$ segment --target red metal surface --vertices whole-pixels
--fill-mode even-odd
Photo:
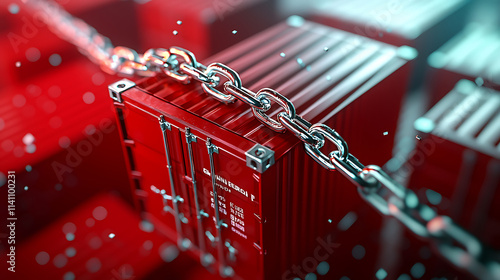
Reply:
[[[0,69],[0,89],[15,83],[28,83],[33,77],[42,73],[49,73],[58,67],[50,64],[50,56],[59,55],[62,62],[66,63],[81,59],[81,55],[75,47],[55,35],[43,22],[43,13],[29,11],[29,6],[21,3],[9,2],[0,3],[2,23],[6,28],[0,28],[0,50],[4,55]],[[136,24],[134,3],[130,1],[109,0],[103,1],[66,1],[57,1],[70,13],[89,23],[101,33],[109,37],[116,45],[124,45],[134,48],[139,48],[138,28]],[[8,5],[16,4],[19,9],[18,13],[12,14],[8,12]],[[114,22],[120,22],[120,24],[110,24],[109,18],[113,18]]]
[[[137,86],[123,94],[124,103],[111,103],[104,88],[118,78],[104,74],[80,55],[75,48],[56,36],[20,3],[19,13],[7,12],[15,1],[1,1],[0,8],[0,51],[3,55],[0,73],[0,190],[3,195],[7,170],[16,170],[16,201],[17,279],[221,279],[218,265],[223,262],[235,270],[235,279],[409,279],[470,279],[455,269],[393,219],[384,219],[359,198],[353,185],[337,173],[324,170],[305,154],[302,144],[290,134],[277,134],[264,127],[240,101],[227,106],[207,96],[198,85],[182,85],[162,75],[137,82]],[[390,157],[399,107],[412,64],[425,62],[428,54],[460,29],[468,5],[463,1],[449,1],[432,10],[433,1],[417,2],[394,14],[394,4],[408,5],[411,1],[397,3],[328,1],[333,9],[320,8],[309,18],[379,41],[416,47],[421,55],[414,61],[406,62],[397,48],[309,22],[297,27],[301,20],[275,26],[236,46],[225,49],[277,21],[273,1],[197,0],[174,1],[58,0],[70,13],[83,19],[117,44],[143,51],[149,48],[177,45],[193,51],[203,62],[221,61],[241,73],[244,85],[255,91],[267,86],[276,89],[296,103],[298,114],[313,122],[323,122],[336,129],[348,141],[350,150],[362,163],[383,165]],[[437,190],[442,199],[433,207],[449,215],[497,250],[500,231],[497,200],[499,166],[498,137],[490,143],[484,142],[484,130],[498,136],[498,117],[484,115],[499,101],[489,93],[481,93],[482,103],[466,114],[448,112],[464,88],[456,90],[425,116],[436,122],[453,119],[460,121],[454,133],[443,135],[438,128],[429,133],[419,132],[419,148],[410,163],[415,170],[410,182],[422,201],[434,205]],[[487,87],[498,87],[495,32],[474,33],[468,29],[437,51],[447,63],[433,69],[430,80],[436,103],[461,77],[473,80],[479,75]],[[183,221],[178,231],[170,200],[164,201],[159,191],[171,194],[162,135],[157,118],[162,114],[173,127],[167,133],[173,163],[175,190],[184,201],[178,205]],[[226,225],[219,240],[211,241],[206,232],[216,235],[209,157],[206,146],[208,136],[219,149],[214,158],[222,218]],[[262,175],[247,166],[245,154],[256,142],[274,150],[276,163]],[[195,174],[191,173],[186,141],[186,126],[198,138],[193,147]],[[12,274],[5,274],[5,234],[0,230],[1,279],[12,279]],[[193,181],[198,181],[197,202],[209,215],[198,226]],[[204,267],[199,262],[202,242],[217,262]],[[171,263],[179,236],[191,245]],[[107,208],[107,217],[100,222],[91,216],[98,205]],[[397,27],[422,29],[415,39]],[[41,250],[51,257],[45,266],[36,262]],[[75,239],[70,242],[64,234],[75,225]],[[133,202],[139,211],[134,214],[122,200]],[[49,62],[55,54],[63,60],[57,67]],[[117,124],[113,115],[117,109],[124,114]],[[101,190],[121,197],[107,195],[91,198]],[[225,242],[236,249],[234,260]],[[358,19],[371,14],[376,22]],[[347,18],[337,15],[348,11],[354,13]],[[131,178],[133,199],[130,192],[127,169]],[[0,211],[0,219],[6,221],[5,211]],[[433,153],[429,153],[429,143],[435,144]],[[219,255],[217,244],[222,244],[223,254]],[[418,263],[425,268],[415,273]],[[204,60],[217,51],[223,52]],[[464,47],[463,41],[474,41]],[[201,244],[197,233],[203,233]]]
[[[221,217],[228,226],[222,230],[222,237],[212,246],[205,233],[201,242],[207,245],[207,251],[219,262],[227,262],[235,271],[234,279],[290,279],[314,272],[319,261],[308,262],[308,256],[316,256],[315,248],[321,245],[327,247],[320,258],[334,265],[334,260],[342,256],[337,250],[348,254],[357,241],[349,237],[376,227],[381,218],[359,198],[354,187],[344,178],[317,165],[305,152],[303,147],[293,135],[275,133],[265,127],[253,117],[248,107],[239,102],[229,105],[224,105],[203,93],[199,85],[182,85],[163,76],[143,80],[122,94],[123,103],[115,102],[122,124],[120,128],[137,205],[156,226],[172,240],[189,239],[191,246],[187,251],[195,257],[200,257],[198,231],[209,232],[216,237],[209,156],[205,142],[209,136],[220,151],[214,155],[214,165],[221,204]],[[391,157],[392,137],[383,135],[385,131],[393,134],[401,100],[408,76],[408,62],[397,56],[397,48],[306,21],[298,27],[282,23],[208,60],[226,63],[240,73],[245,86],[255,91],[263,87],[275,88],[294,102],[300,115],[313,122],[322,122],[336,128],[348,142],[351,150],[363,162],[382,164]],[[167,131],[175,191],[184,200],[179,205],[179,212],[187,221],[176,228],[174,215],[165,210],[160,190],[172,195],[165,159],[164,145],[158,119],[163,114],[172,129]],[[339,277],[348,273],[354,278],[374,274],[378,269],[374,260],[377,255],[377,233],[362,242],[370,253],[362,262],[366,270],[356,270],[358,263],[346,264],[344,269],[336,269],[325,277]],[[261,174],[246,166],[245,152],[258,143],[275,151],[276,163]],[[194,157],[195,175],[191,174],[185,134],[187,126],[196,137],[198,142],[192,143]],[[334,230],[339,222],[352,210],[359,221],[350,231]],[[201,228],[197,226],[193,181],[197,182],[200,207],[211,216],[202,220]],[[238,251],[233,261],[225,245],[226,240]],[[224,245],[222,257],[216,252],[218,244]],[[242,211],[241,222],[233,218],[238,211]],[[208,269],[217,272],[217,264],[211,264]],[[380,100],[385,100],[381,105],[371,106]],[[166,205],[173,209],[172,201],[168,200]],[[271,110],[273,116],[278,112]]]
[[[465,0],[455,0],[443,2],[439,0],[425,1],[388,1],[382,0],[370,1],[369,6],[363,0],[347,1],[337,0],[324,2],[320,1],[313,5],[310,18],[317,22],[380,41],[398,46],[406,45],[415,48],[418,52],[418,56],[415,60],[415,67],[412,73],[413,79],[409,87],[415,88],[421,87],[425,77],[423,73],[427,70],[426,61],[429,55],[462,29],[469,10],[471,1]]]
[[[407,45],[417,48],[420,53],[435,50],[449,38],[459,31],[463,25],[463,21],[470,1],[466,0],[454,0],[445,2],[434,0],[424,2],[416,0],[403,2],[376,0],[367,5],[364,1],[358,0],[348,2],[335,0],[326,2],[318,2],[312,6],[312,19],[330,26],[398,46]]]
[[[414,156],[410,161],[409,166],[413,171],[410,179],[409,186],[415,189],[421,199],[435,205],[439,212],[447,214],[488,244],[496,249],[500,248],[498,238],[500,234],[500,220],[497,202],[500,198],[500,117],[499,113],[500,103],[499,93],[490,89],[477,87],[473,82],[466,80],[461,80],[456,87],[428,112],[416,122],[416,126],[422,139],[418,143]]]
[[[32,238],[16,245],[16,273],[14,274],[4,269],[0,272],[1,279],[37,279],[41,276],[45,279],[145,279],[149,274],[154,280],[156,275],[150,275],[151,271],[163,264],[168,262],[170,267],[175,266],[186,269],[185,264],[189,264],[183,255],[177,260],[178,251],[173,244],[165,240],[164,236],[155,230],[153,226],[142,221],[130,207],[120,199],[112,195],[102,194],[87,201],[79,207],[68,213],[49,227]],[[6,262],[6,248],[2,248],[1,263]],[[184,279],[182,276],[170,271],[171,279]]]
[[[275,1],[263,0],[230,1],[210,0],[186,0],[184,1],[171,1],[168,6],[161,1],[147,1],[136,6],[142,28],[141,39],[144,50],[155,47],[180,46],[195,53],[199,59],[208,57],[266,28],[279,21],[276,12]]]
[[[59,38],[43,22],[43,14],[31,11],[29,5],[14,1],[1,1],[0,51],[3,55],[0,71],[0,171],[0,185],[4,185],[7,171],[17,171],[18,197],[24,203],[18,207],[18,215],[24,222],[19,225],[18,240],[23,240],[44,227],[70,209],[81,203],[99,191],[113,189],[129,200],[128,183],[124,169],[112,107],[106,95],[100,94],[115,77],[102,73],[99,68],[82,56],[75,47]],[[103,1],[57,1],[69,12],[87,21],[118,44],[137,47],[138,35],[133,2],[107,0]],[[108,23],[110,17],[122,22],[118,25]],[[2,212],[0,216],[4,217],[6,213]]]
[[[18,239],[24,239],[96,193],[105,190],[114,190],[120,192],[122,196],[130,200],[128,182],[119,142],[119,134],[114,118],[114,111],[108,96],[98,93],[106,90],[106,85],[116,78],[106,74],[99,73],[99,68],[83,58],[72,62],[64,62],[51,72],[31,78],[28,85],[7,87],[0,96],[2,129],[0,136],[0,158],[9,160],[0,160],[0,170],[3,183],[8,170],[17,171],[18,195],[19,200],[26,202],[18,206],[18,214],[24,221],[19,227]],[[0,216],[4,217],[8,213],[2,212]]]

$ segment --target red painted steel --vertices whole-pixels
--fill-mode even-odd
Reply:
[[[408,185],[415,190],[422,200],[434,204],[438,211],[447,214],[479,238],[498,250],[500,246],[498,238],[500,231],[499,223],[500,219],[498,202],[500,198],[500,97],[499,92],[476,86],[473,82],[466,80],[461,80],[455,88],[421,118],[416,121],[415,126],[421,137],[413,156],[408,164],[408,168],[413,171]]]
[[[278,134],[265,127],[253,117],[249,108],[240,102],[225,105],[206,95],[198,84],[183,85],[161,75],[140,81],[121,95],[123,102],[115,102],[121,131],[123,145],[138,207],[145,217],[172,240],[189,245],[187,252],[198,258],[203,254],[211,254],[218,263],[207,265],[208,269],[217,273],[219,264],[225,264],[234,270],[234,279],[290,279],[314,272],[319,261],[308,262],[308,256],[316,256],[321,249],[320,259],[330,263],[349,252],[355,244],[364,243],[370,253],[360,262],[365,264],[365,271],[356,270],[357,263],[347,264],[343,269],[335,268],[327,277],[347,275],[354,278],[374,274],[377,270],[373,261],[377,254],[377,233],[361,240],[352,240],[352,234],[362,234],[380,222],[380,217],[359,198],[354,187],[342,176],[322,168],[306,155],[303,145],[290,133]],[[292,22],[277,25],[207,60],[225,63],[240,73],[245,86],[255,91],[263,87],[272,87],[297,104],[297,113],[312,122],[322,122],[336,129],[349,144],[350,150],[363,162],[382,164],[390,158],[393,140],[383,132],[394,134],[400,104],[408,76],[409,62],[397,56],[397,48],[341,31],[309,22],[298,25]],[[245,153],[257,143],[274,151],[275,164],[262,174],[246,166]],[[222,228],[222,237],[211,242],[211,236],[217,237],[211,179],[211,165],[206,143],[208,137],[219,150],[213,154],[221,220],[228,225]],[[161,115],[171,126],[166,134],[174,184],[170,186],[164,143],[159,121]],[[192,143],[195,174],[191,173],[186,134],[187,127],[198,141]],[[178,215],[173,215],[172,188],[183,201],[178,203]],[[209,216],[197,223],[196,201]],[[195,198],[193,181],[197,184],[197,202]],[[237,250],[233,257],[230,248]],[[272,116],[278,112],[271,108]],[[162,193],[167,195],[165,202]]]
[[[415,60],[415,67],[412,74],[411,88],[420,88],[425,81],[425,72],[428,68],[426,62],[428,56],[456,34],[463,28],[471,5],[469,0],[453,0],[444,2],[439,0],[423,1],[414,0],[398,1],[374,0],[368,4],[362,0],[347,1],[336,0],[324,2],[319,2],[311,7],[311,20],[363,36],[398,46],[408,45],[418,50],[418,56]]]
[[[247,0],[243,1],[237,0],[185,0],[183,1],[170,1],[167,6],[163,1],[148,1],[136,5],[137,12],[141,29],[141,39],[143,50],[160,46],[178,46],[188,49],[196,54],[199,59],[207,57],[241,41],[258,32],[278,22],[281,18],[277,17],[275,0]]]
[[[20,3],[6,2],[0,4],[1,9],[0,16],[3,20],[0,24],[0,50],[4,55],[0,69],[0,89],[15,84],[24,84],[38,75],[53,72],[59,65],[51,65],[50,60],[52,55],[57,55],[61,58],[59,63],[73,62],[80,59],[81,55],[75,47],[55,35],[43,21],[44,14],[36,11],[30,12],[30,6]],[[73,1],[57,1],[65,10],[88,23],[105,36],[109,37],[115,44],[135,48],[139,48],[139,32],[136,24],[135,5],[132,1],[109,0]],[[20,10],[14,14],[7,12],[7,5],[17,4]],[[113,18],[114,22],[120,22],[120,24],[110,24],[109,18]]]
[[[45,279],[114,279],[118,280],[133,279],[143,279],[148,275],[153,279],[152,270],[168,262],[167,266],[188,269],[185,257],[176,259],[179,253],[174,244],[165,240],[164,236],[155,230],[153,226],[142,221],[130,207],[115,195],[102,194],[88,200],[84,204],[69,212],[37,235],[21,243],[16,243],[16,272],[12,273],[3,268],[0,275],[4,279]],[[185,279],[181,276],[170,270],[170,275],[176,279]],[[3,251],[0,258],[5,263],[7,251]]]
[[[75,61],[65,61],[50,72],[33,77],[26,85],[9,86],[2,91],[0,97],[0,108],[2,127],[0,135],[0,158],[7,159],[0,161],[0,176],[6,176],[8,170],[17,171],[18,199],[25,202],[18,207],[17,216],[24,221],[19,226],[18,239],[25,239],[69,210],[99,192],[105,190],[116,190],[131,202],[128,181],[120,145],[118,129],[114,117],[114,107],[107,96],[99,93],[106,90],[106,86],[116,77],[98,72],[99,68],[84,58]],[[8,213],[2,212],[0,217],[4,217]],[[29,190],[23,190],[26,185]]]
[[[367,5],[363,0],[356,0],[349,2],[335,0],[326,2],[319,2],[311,7],[311,18],[324,24],[377,40],[398,46],[407,45],[414,47],[421,53],[435,50],[464,27],[464,19],[470,6],[468,0],[453,0],[445,2],[434,0],[424,2],[416,0],[404,1],[392,1],[376,0]]]

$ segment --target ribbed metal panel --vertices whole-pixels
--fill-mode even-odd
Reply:
[[[490,89],[482,87],[477,87],[473,82],[466,80],[461,80],[453,90],[447,95],[423,117],[424,121],[417,122],[417,129],[424,130],[425,133],[427,128],[432,128],[432,133],[451,141],[459,143],[472,149],[480,151],[493,157],[500,158],[500,93]],[[428,124],[423,128],[422,124]]]
[[[480,77],[496,86],[500,85],[500,57],[498,53],[500,49],[500,33],[497,29],[476,24],[469,24],[465,29],[450,40],[429,57],[429,63],[432,67],[440,69],[441,68],[474,78]],[[487,86],[494,86],[491,84],[487,84]]]
[[[180,84],[165,76],[156,76],[138,82],[136,86],[122,93],[123,103],[116,102],[115,106],[127,115],[122,125],[123,141],[131,152],[131,178],[137,182],[136,197],[146,205],[142,210],[161,229],[175,240],[181,235],[192,243],[188,251],[198,257],[210,252],[216,261],[207,268],[214,269],[227,265],[235,269],[235,279],[278,279],[295,265],[313,255],[320,239],[343,243],[342,254],[351,254],[349,248],[356,244],[348,237],[373,227],[381,219],[362,201],[353,185],[339,174],[326,170],[307,155],[301,141],[290,133],[275,133],[256,120],[248,106],[239,101],[226,105],[205,94],[197,81],[187,85]],[[409,62],[404,58],[404,50],[380,42],[314,23],[293,18],[287,22],[275,26],[205,61],[206,66],[212,62],[221,62],[236,70],[241,76],[244,86],[256,92],[266,87],[275,89],[288,98],[296,105],[297,113],[313,123],[322,122],[337,130],[347,141],[351,150],[359,159],[368,164],[382,164],[390,158],[399,106],[407,85]],[[221,245],[220,241],[210,241],[209,235],[217,236],[218,230],[214,228],[215,208],[210,206],[213,176],[217,177],[216,188],[225,205],[235,205],[244,209],[245,229],[240,232],[232,224],[221,230],[221,238],[234,246],[239,253],[234,262],[227,258],[227,247],[222,248],[222,254],[217,252]],[[275,164],[262,174],[247,166],[244,154],[257,143],[274,151]],[[153,191],[151,186],[164,190],[168,196],[174,189],[184,200],[178,211],[189,221],[175,227],[171,219],[179,213],[165,212],[159,195]],[[367,270],[349,272],[350,277],[361,277],[375,274],[376,242],[367,238],[361,242],[371,253],[362,262]],[[354,230],[338,229],[338,224],[351,212],[363,213],[363,220]],[[158,120],[161,114],[172,127],[167,133],[170,148],[163,148]],[[169,150],[172,158],[173,188],[166,178],[169,171],[165,168],[165,150]],[[195,204],[196,200],[209,216],[197,225]],[[207,148],[208,136],[219,151],[210,161]],[[189,148],[185,142],[188,129],[198,140]],[[339,277],[358,264],[352,263],[343,270],[332,273],[328,277]],[[243,195],[230,187],[232,182],[249,195]],[[230,213],[221,212],[220,217],[228,223]],[[273,107],[268,113],[275,118],[278,111]],[[200,230],[205,235],[199,240],[194,237]],[[194,152],[193,162],[189,160],[188,149]],[[331,151],[334,147],[324,146],[324,152]],[[190,167],[194,168],[196,175],[191,174]],[[198,184],[194,189],[193,177]]]
[[[256,36],[249,40],[207,60],[209,62],[222,62],[240,73],[244,86],[254,91],[267,87],[275,89],[291,100],[296,105],[297,113],[312,122],[328,122],[334,114],[349,104],[406,63],[399,55],[398,48],[338,30],[309,22],[305,23],[299,27],[294,27],[284,23],[276,26]],[[222,104],[204,93],[199,85],[191,86],[188,90],[166,79],[152,78],[137,85],[142,88],[185,110],[193,113],[252,141],[260,143],[279,151],[282,145],[290,146],[281,134],[272,133],[254,118],[250,108],[239,101],[229,105]],[[278,112],[274,110],[270,115],[275,116]]]
[[[323,1],[315,7],[315,13],[338,18],[345,21],[353,21],[361,24],[361,30],[367,33],[372,32],[376,29],[385,29],[389,32],[393,32],[407,39],[414,39],[433,26],[466,4],[468,0],[460,0],[442,1],[438,0],[422,1],[416,0],[394,1],[379,0],[371,1],[356,0],[350,1],[335,0],[331,1]]]
[[[488,245],[497,250],[500,246],[497,237],[500,233],[498,226],[500,219],[498,202],[500,198],[500,93],[491,89],[477,86],[474,82],[467,80],[460,80],[453,89],[422,117],[415,122],[415,127],[421,137],[413,156],[409,163],[409,169],[413,171],[409,180],[409,187],[413,188],[422,200],[433,201],[438,210],[454,219],[463,227],[470,231]]]

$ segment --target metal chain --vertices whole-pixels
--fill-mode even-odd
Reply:
[[[434,243],[441,254],[456,266],[465,269],[477,277],[483,279],[498,279],[500,272],[500,264],[478,239],[455,223],[450,217],[438,215],[431,207],[419,202],[415,193],[395,181],[378,166],[372,165],[364,166],[349,152],[347,142],[333,129],[323,124],[312,124],[298,115],[292,102],[273,89],[263,88],[256,93],[244,87],[238,73],[224,64],[214,63],[206,66],[196,61],[195,55],[189,51],[178,47],[149,49],[142,55],[127,47],[113,47],[109,39],[97,33],[95,29],[82,21],[73,17],[54,2],[30,0],[28,2],[39,11],[43,11],[48,25],[55,29],[56,33],[74,44],[93,61],[99,64],[106,72],[128,75],[151,76],[161,72],[185,85],[193,80],[200,82],[203,89],[207,94],[224,103],[231,103],[238,100],[250,106],[255,117],[273,131],[280,132],[290,131],[304,143],[305,151],[317,162],[328,170],[336,170],[346,177],[356,186],[361,197],[384,215],[393,216],[414,233]],[[326,140],[332,142],[337,148],[328,154],[321,152]],[[278,113],[274,119],[268,113],[273,103],[285,111]],[[222,79],[226,80],[221,92],[218,88]]]

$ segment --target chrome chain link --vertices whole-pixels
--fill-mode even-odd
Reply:
[[[302,141],[308,155],[325,168],[329,170],[336,170],[346,177],[356,186],[361,197],[384,215],[393,216],[414,233],[433,242],[441,254],[456,266],[466,270],[480,279],[498,279],[500,272],[500,264],[478,239],[456,224],[451,218],[437,214],[434,209],[420,202],[416,194],[395,181],[378,166],[372,165],[364,166],[349,152],[347,142],[333,129],[323,124],[312,124],[297,114],[293,103],[275,90],[267,88],[261,89],[256,93],[244,87],[238,73],[224,64],[214,63],[207,66],[197,62],[194,54],[180,47],[148,49],[142,56],[128,47],[113,47],[109,39],[97,33],[95,29],[82,21],[73,17],[54,2],[31,0],[27,0],[31,6],[45,13],[47,24],[55,30],[57,34],[74,44],[93,61],[99,64],[106,72],[127,75],[152,76],[160,72],[186,85],[193,80],[200,82],[203,89],[207,94],[224,103],[231,103],[238,100],[250,106],[255,117],[273,131],[280,132],[290,131]],[[334,144],[337,148],[327,155],[320,151],[327,140]],[[279,112],[274,120],[268,113],[273,103],[277,104],[285,112]],[[222,77],[225,81],[222,91],[218,89]]]

